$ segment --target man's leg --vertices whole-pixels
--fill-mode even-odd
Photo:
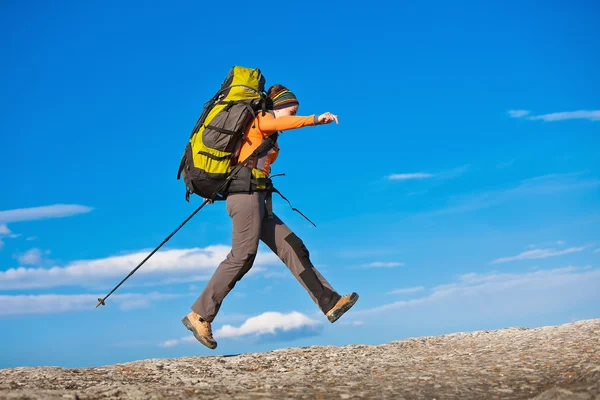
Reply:
[[[234,194],[229,196],[227,200],[227,210],[232,220],[233,225],[232,242],[232,248],[226,259],[220,264],[209,281],[201,294],[191,308],[196,313],[204,320],[210,323],[214,320],[224,299],[242,277],[250,270],[256,257],[262,222],[264,214],[264,193],[255,193],[253,194]]]
[[[275,214],[272,218],[265,218],[263,221],[260,239],[280,258],[306,290],[315,303],[316,303],[325,315],[334,307],[341,297],[315,268],[311,263],[308,250],[300,238],[293,233]]]

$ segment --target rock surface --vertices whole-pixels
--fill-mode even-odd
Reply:
[[[22,367],[0,370],[0,399],[178,399],[215,398],[256,399],[261,398],[282,399],[295,398],[328,399],[368,398],[377,399],[528,399],[545,400],[568,399],[583,400],[600,399],[600,318],[558,326],[532,329],[514,328],[408,339],[377,346],[362,345],[313,347],[277,350],[272,352],[225,357],[188,357],[173,359],[154,359],[94,368]]]

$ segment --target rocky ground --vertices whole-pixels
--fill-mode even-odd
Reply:
[[[258,354],[249,354],[227,357],[188,357],[173,359],[154,359],[94,368],[71,369],[54,367],[0,369],[0,399],[9,399],[210,399],[287,399],[291,398],[330,399],[368,398],[377,399],[535,399],[539,400],[570,399],[600,399],[600,318],[558,326],[533,329],[514,328],[408,339],[377,346],[357,345],[338,347],[315,347],[288,349]]]

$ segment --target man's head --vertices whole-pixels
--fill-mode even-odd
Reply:
[[[294,115],[298,112],[299,103],[295,95],[288,89],[282,85],[275,85],[268,89],[268,96],[271,101],[272,105],[272,109],[274,112],[276,117]]]

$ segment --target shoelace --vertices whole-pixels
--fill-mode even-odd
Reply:
[[[210,323],[204,322],[205,326],[206,330],[207,328],[208,335],[212,337],[212,329]]]

